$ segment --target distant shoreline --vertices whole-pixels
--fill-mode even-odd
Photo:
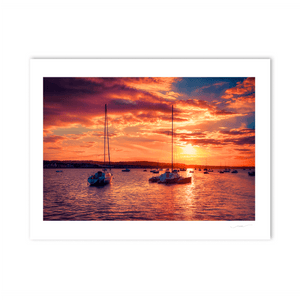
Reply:
[[[169,163],[147,162],[112,162],[110,166],[102,162],[84,161],[60,161],[57,160],[53,161],[43,161],[43,169],[57,169],[63,168],[74,169],[78,168],[91,169],[107,168],[120,169],[126,168],[137,169],[163,169],[170,168],[173,166]],[[218,166],[206,165],[188,164],[174,163],[173,168],[191,168],[202,169],[206,168],[213,169],[223,169],[227,168],[238,169],[254,169],[256,166]]]

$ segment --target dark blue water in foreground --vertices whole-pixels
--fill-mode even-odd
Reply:
[[[62,173],[57,173],[55,169],[44,169],[44,220],[255,220],[255,177],[248,176],[248,170],[239,170],[237,174],[228,173],[220,174],[215,170],[207,175],[197,170],[192,175],[188,171],[180,173],[193,177],[191,184],[179,185],[167,185],[147,182],[153,174],[148,171],[144,172],[140,169],[133,169],[129,172],[125,173],[118,169],[112,171],[114,177],[111,185],[107,185],[103,187],[92,187],[87,184],[87,178],[99,169],[63,169]]]

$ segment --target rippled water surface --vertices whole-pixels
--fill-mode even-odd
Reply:
[[[228,173],[220,174],[216,170],[208,174],[196,170],[192,175],[188,171],[180,173],[192,177],[192,183],[181,185],[167,185],[147,182],[153,174],[149,171],[145,172],[140,169],[132,169],[128,174],[118,169],[112,169],[113,177],[112,183],[103,187],[92,187],[88,185],[87,178],[99,170],[95,169],[63,169],[63,172],[58,172],[54,169],[44,169],[44,220],[255,220],[255,177],[248,176],[248,170],[239,170],[237,174]]]

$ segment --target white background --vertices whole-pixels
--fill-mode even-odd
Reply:
[[[150,1],[143,4],[138,1],[110,1],[108,5],[86,0],[81,4],[77,1],[43,1],[5,1],[2,7],[3,45],[1,88],[2,92],[1,188],[3,192],[1,211],[1,287],[3,299],[176,299],[299,299],[300,294],[299,281],[299,168],[299,116],[299,8],[297,1],[208,1],[202,5],[200,1]],[[128,57],[259,58],[272,58],[272,201],[271,210],[272,240],[265,241],[129,242],[69,241],[29,241],[29,59],[34,57],[71,58]]]

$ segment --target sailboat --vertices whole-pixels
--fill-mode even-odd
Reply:
[[[184,177],[180,176],[178,170],[174,169],[173,166],[173,104],[172,107],[172,171],[171,173],[169,169],[166,169],[166,172],[158,177],[158,181],[156,176],[154,179],[153,177],[148,180],[153,182],[153,181],[157,180],[158,183],[173,184],[175,183],[180,184],[191,183],[191,177]]]
[[[106,169],[101,170],[103,171],[99,171],[92,175],[88,178],[88,182],[90,183],[90,186],[103,186],[107,184],[110,184],[112,179],[112,175],[111,173],[106,171]],[[107,104],[105,104],[105,113],[104,132],[104,167],[105,169],[106,149],[106,143],[107,145],[107,150],[109,167],[110,169],[110,160],[109,141],[108,129],[107,110]]]

